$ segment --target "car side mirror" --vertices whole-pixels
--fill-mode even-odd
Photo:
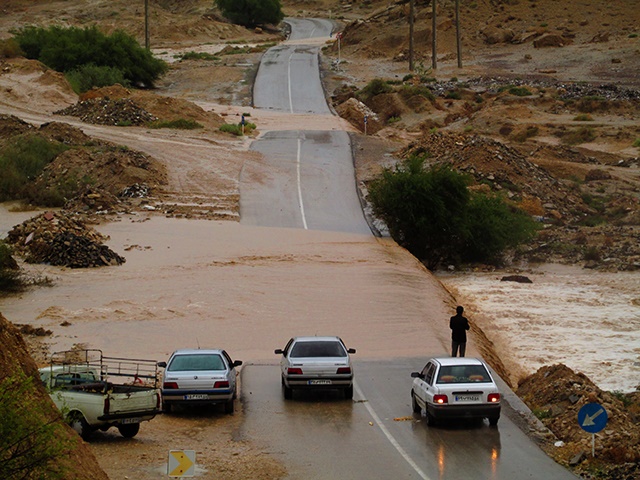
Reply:
[[[283,350],[281,349],[277,349],[273,352],[276,354],[284,354]]]
[[[352,348],[350,348],[346,351],[350,354],[354,354],[356,353],[356,349]]]
[[[233,362],[233,366],[236,367],[241,365],[244,363],[240,360],[236,360]]]
[[[424,378],[422,374],[419,372],[412,372],[411,375],[412,378]]]
[[[163,361],[161,362],[157,362],[157,366],[162,368],[166,368],[167,364],[167,363]]]

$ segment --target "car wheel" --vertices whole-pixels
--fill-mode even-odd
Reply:
[[[427,419],[427,424],[430,426],[435,426],[437,422],[435,417],[427,411],[426,415]]]
[[[69,418],[68,425],[74,430],[85,440],[89,439],[94,430],[89,426],[89,425],[83,415],[79,412],[74,412]]]
[[[169,403],[162,402],[162,410],[165,412],[170,413],[172,410],[172,405]]]
[[[120,425],[117,427],[121,435],[126,438],[132,438],[138,434],[140,427],[140,423],[134,423],[132,424],[126,424]]]
[[[352,385],[345,389],[345,394],[344,392],[345,398],[345,399],[349,400],[353,399],[353,385]]]
[[[283,381],[282,387],[283,391],[283,395],[286,400],[288,400],[292,399],[293,393],[291,392],[293,392],[291,387],[287,387]]]
[[[224,403],[225,414],[233,414],[234,412],[234,403],[233,399],[232,399]]]
[[[411,396],[412,404],[412,408],[414,413],[421,414],[422,409],[421,408],[417,402],[415,396],[415,395],[412,391]]]
[[[489,422],[489,425],[492,426],[497,426],[500,417],[499,415],[497,416],[490,417],[488,418]]]

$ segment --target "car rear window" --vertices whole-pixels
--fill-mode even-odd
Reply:
[[[438,372],[437,383],[439,384],[466,383],[490,383],[492,380],[486,368],[482,365],[458,365],[454,366],[442,366]]]
[[[196,355],[179,355],[174,358],[166,370],[173,371],[193,371],[216,370],[225,370],[226,368],[221,356],[216,354],[198,354]]]
[[[308,342],[298,342],[294,344],[290,356],[294,358],[309,357],[343,357],[347,356],[347,353],[340,342],[320,341],[310,341]]]

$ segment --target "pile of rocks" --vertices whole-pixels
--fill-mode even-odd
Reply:
[[[101,243],[107,238],[85,224],[78,216],[69,213],[57,212],[45,212],[16,226],[8,233],[7,240],[12,245],[17,254],[24,256],[26,261],[30,263],[43,263],[74,268],[83,268],[122,264],[126,260]]]
[[[522,381],[517,390],[517,394],[554,434],[560,441],[552,452],[558,461],[576,468],[580,472],[589,472],[593,463],[599,465],[600,470],[605,470],[603,463],[608,465],[607,469],[611,469],[615,474],[598,478],[637,478],[640,455],[640,423],[638,396],[634,394],[615,394],[601,390],[584,374],[575,372],[566,366],[559,364],[544,367]],[[587,403],[600,403],[607,411],[609,420],[604,430],[596,434],[595,443],[595,458],[591,456],[591,436],[580,427],[577,420],[578,412]]]
[[[74,116],[79,117],[82,121],[94,124],[118,126],[129,126],[133,125],[138,126],[157,120],[155,116],[140,107],[134,102],[128,98],[114,99],[104,97],[81,101],[67,108],[54,112],[56,114]]]

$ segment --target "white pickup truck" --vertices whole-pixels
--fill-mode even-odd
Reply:
[[[134,437],[138,432],[142,421],[150,420],[160,413],[161,399],[158,387],[158,369],[156,361],[105,357],[100,350],[75,350],[53,353],[50,366],[39,369],[40,376],[54,402],[69,424],[86,440],[97,429],[104,431],[116,426],[122,436],[129,438]]]

